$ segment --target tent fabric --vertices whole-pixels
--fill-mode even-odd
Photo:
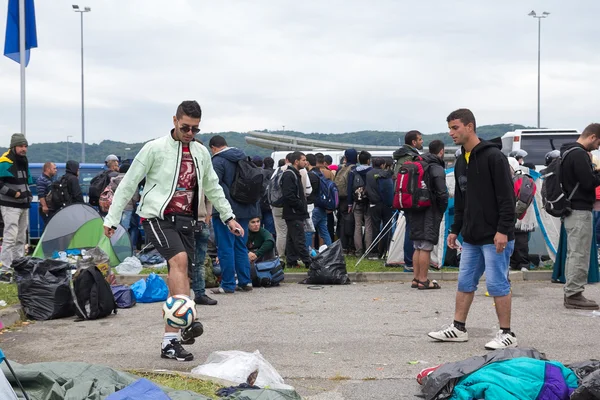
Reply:
[[[563,283],[566,283],[565,272],[567,252],[567,234],[564,225],[560,225],[561,233],[555,261],[553,268],[552,280]],[[597,251],[596,246],[592,245],[590,249],[590,259],[588,277],[588,283],[596,283],[600,281],[600,276]],[[594,228],[593,232],[592,243],[596,244],[596,233]]]
[[[33,253],[33,257],[44,258],[51,258],[55,251],[65,251],[69,249],[93,248],[98,247],[104,251],[109,257],[109,264],[114,267],[132,255],[131,241],[128,232],[120,224],[110,240],[104,235],[103,220],[96,210],[85,204],[73,204],[58,211],[49,222]]]
[[[7,379],[4,373],[0,373],[0,399],[7,400],[18,400],[18,398],[15,392],[10,383]],[[10,372],[5,372],[10,375]],[[19,393],[21,393],[20,390]]]

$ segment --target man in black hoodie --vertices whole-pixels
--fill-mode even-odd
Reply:
[[[83,195],[79,181],[79,162],[73,160],[69,160],[66,164],[66,171],[64,176],[67,182],[67,190],[71,198],[71,203],[84,203]]]
[[[485,349],[492,350],[517,346],[517,338],[510,329],[511,313],[511,291],[508,276],[510,257],[514,248],[515,205],[516,203],[510,169],[507,159],[502,153],[499,146],[477,138],[475,117],[469,109],[460,109],[451,113],[447,118],[450,134],[455,144],[462,145],[462,153],[455,162],[455,217],[447,242],[448,246],[454,249],[458,248],[457,237],[460,232],[464,239],[459,272],[454,321],[449,327],[436,332],[430,332],[429,337],[439,341],[465,342],[469,339],[466,327],[466,320],[480,278],[485,271],[487,290],[494,299],[500,329],[495,338],[485,345]]]
[[[287,264],[290,268],[297,266],[300,259],[308,269],[311,262],[306,243],[304,226],[304,222],[309,216],[307,209],[307,203],[299,170],[305,168],[307,163],[305,155],[301,152],[295,151],[289,158],[290,164],[282,176],[282,194],[284,199],[282,217],[285,221],[287,226],[286,253]]]
[[[593,170],[591,159],[588,152],[599,149],[600,143],[600,124],[594,123],[585,128],[583,132],[575,143],[564,144],[560,151],[563,158],[561,166],[562,184],[567,196],[571,196],[571,214],[564,218],[564,224],[567,235],[567,254],[565,268],[564,307],[571,309],[585,309],[592,310],[600,308],[596,302],[583,297],[584,286],[588,280],[589,264],[593,233],[593,221],[592,210],[595,199],[595,188],[600,185],[600,176],[597,170]]]

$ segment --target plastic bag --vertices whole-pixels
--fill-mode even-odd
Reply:
[[[146,303],[164,301],[168,298],[168,288],[165,282],[161,277],[154,273],[151,273],[146,280],[142,279],[134,283],[131,287],[134,293],[137,302]]]
[[[137,257],[128,257],[116,267],[116,272],[121,275],[136,275],[140,273],[143,269],[142,265],[140,261]]]
[[[600,399],[600,370],[596,370],[596,371],[590,374],[582,381],[580,386],[573,392],[570,398],[572,400],[581,400],[596,399]]]
[[[246,382],[250,374],[258,370],[258,374],[256,378],[255,385],[263,388],[267,386],[276,389],[283,389],[294,390],[291,386],[284,384],[284,380],[281,376],[267,360],[265,360],[258,350],[252,353],[237,351],[218,351],[211,353],[207,359],[206,363],[195,368],[190,373],[214,377],[231,381],[237,384]]]
[[[307,284],[350,284],[350,280],[347,273],[345,260],[341,243],[339,240],[332,244],[324,251],[313,258],[308,274],[308,278],[301,282]]]
[[[35,320],[46,320],[74,316],[74,308],[72,296],[69,284],[71,268],[68,263],[57,260],[23,257],[15,260],[12,265],[15,271],[18,288],[18,296],[22,307],[26,315]]]
[[[135,295],[133,291],[129,286],[125,285],[112,285],[111,288],[116,304],[118,308],[128,308],[133,307],[136,303],[136,299]]]

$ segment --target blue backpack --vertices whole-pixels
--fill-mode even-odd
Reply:
[[[252,285],[255,287],[267,287],[278,286],[284,279],[284,272],[279,258],[278,256],[275,260],[263,261],[251,264],[251,273]]]
[[[325,177],[322,172],[314,170],[309,171],[313,173],[319,178],[319,185],[318,194],[315,198],[314,203],[315,207],[323,208],[324,209],[330,211],[336,210],[339,205],[339,195],[337,185],[333,181],[326,178]]]

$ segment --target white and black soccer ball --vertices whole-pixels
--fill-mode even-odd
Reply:
[[[173,295],[166,300],[163,306],[163,317],[166,324],[174,328],[184,329],[191,325],[196,318],[197,314],[194,301],[186,295]]]

